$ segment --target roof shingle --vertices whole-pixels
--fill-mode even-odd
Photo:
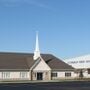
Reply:
[[[0,70],[29,70],[35,62],[35,60],[33,60],[33,54],[31,53],[0,53]],[[74,69],[74,68],[64,62],[56,57],[50,54],[41,54],[42,57],[49,66],[50,68],[54,70],[57,69]]]

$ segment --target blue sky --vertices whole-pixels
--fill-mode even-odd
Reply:
[[[34,51],[35,43],[35,35],[37,30],[39,33],[40,49],[42,53],[50,53],[55,55],[61,58],[68,58],[86,54],[90,54],[90,0],[0,0],[0,52],[27,52],[31,53]]]

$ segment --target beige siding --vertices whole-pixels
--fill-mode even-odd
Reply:
[[[37,73],[40,72],[43,74],[43,78],[42,76],[43,80],[51,80],[51,71],[50,67],[46,64],[44,60],[41,60],[37,66],[33,69],[32,76],[32,80],[37,80]]]
[[[0,72],[0,79],[2,79],[2,72]]]
[[[15,79],[29,79],[30,77],[29,72],[25,72],[27,73],[27,78],[20,78],[20,72],[10,72],[10,78]]]
[[[39,64],[32,70],[35,71],[40,70],[38,71],[43,70],[51,70],[49,66],[42,60],[41,60]]]
[[[36,71],[32,72],[32,80],[37,80],[37,74],[38,72],[42,72],[43,74],[43,80],[51,80],[51,71],[49,70],[44,71],[46,70],[42,71]]]
[[[51,73],[57,73],[57,77],[52,77],[52,79],[71,79],[76,77],[76,74],[74,72],[70,71],[55,71]],[[65,73],[67,73],[67,72],[71,73],[71,76],[69,77],[65,77]]]

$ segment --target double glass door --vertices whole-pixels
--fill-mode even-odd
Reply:
[[[38,72],[37,75],[37,80],[43,80],[43,73],[42,72]]]

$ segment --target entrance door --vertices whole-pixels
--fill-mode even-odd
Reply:
[[[43,80],[43,73],[39,72],[37,74],[37,80]]]

